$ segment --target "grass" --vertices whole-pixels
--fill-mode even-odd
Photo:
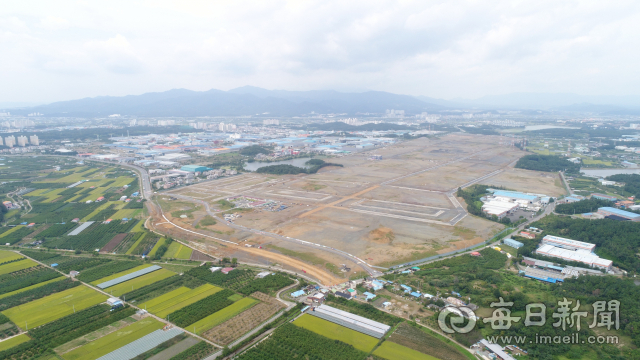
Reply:
[[[162,328],[164,324],[150,317],[148,317],[135,323],[118,330],[78,348],[75,349],[63,355],[64,360],[91,360],[99,358],[154,331]]]
[[[205,331],[212,328],[217,325],[222,323],[227,320],[244,311],[258,303],[259,301],[249,297],[246,297],[220,310],[185,328],[193,330],[195,326],[195,332],[199,335]]]
[[[117,278],[134,272],[140,270],[144,269],[151,266],[153,266],[149,264],[145,264],[138,266],[131,269],[116,273],[111,275],[92,282],[91,283],[92,285],[96,285],[107,281],[112,280]]]
[[[193,250],[190,248],[183,245],[182,244],[180,249],[177,253],[175,257],[178,259],[186,260],[190,259],[191,255]]]
[[[235,294],[230,296],[229,295],[228,300],[236,302],[237,301],[243,298],[243,296],[239,294]]]
[[[63,317],[78,311],[100,303],[106,301],[107,297],[85,286],[79,286],[38,299],[6,310],[2,312],[5,315],[13,322],[21,328],[33,328]]]
[[[308,314],[304,314],[292,323],[295,325],[304,328],[318,334],[334,340],[338,340],[344,342],[353,346],[357,349],[368,353],[377,345],[378,339],[358,332]]]
[[[112,219],[132,218],[133,213],[137,210],[135,209],[120,209],[122,210],[118,210],[112,217]]]
[[[175,275],[175,273],[165,269],[161,269],[156,271],[155,271],[136,278],[130,280],[107,288],[105,291],[116,297],[126,293],[143,287],[164,279]]]
[[[386,341],[372,353],[374,355],[385,359],[392,360],[438,360],[434,357],[395,343]]]
[[[22,255],[11,251],[0,251],[0,263],[3,263],[16,260],[23,257]]]
[[[149,233],[145,234],[144,234],[138,238],[134,244],[127,250],[125,254],[128,255],[132,254],[133,252],[143,240],[148,234]],[[140,221],[139,223],[141,223]],[[131,232],[133,232],[132,230]]]
[[[21,260],[2,265],[0,265],[0,275],[2,275],[21,270],[39,265],[39,264],[29,259],[23,259],[25,260]]]
[[[160,296],[152,299],[144,303],[146,310],[158,316],[164,318],[168,315],[174,312],[200,300],[214,294],[224,289],[208,284],[193,289],[182,287]]]
[[[85,222],[90,220],[90,219],[101,211],[105,209],[110,206],[112,202],[108,201],[101,205],[92,212],[86,216],[81,220],[81,222]],[[96,198],[91,198],[93,199],[84,199],[80,202],[85,202],[88,200],[96,200]]]
[[[131,230],[130,232],[141,232],[143,231],[144,221],[139,221]]]
[[[36,284],[26,287],[7,293],[0,295],[0,299],[7,297],[29,290],[42,286],[47,284],[65,279],[65,277],[61,276],[61,277],[50,280]]]
[[[0,351],[3,351],[28,341],[32,339],[26,334],[22,334],[6,340],[0,342]]]
[[[162,238],[158,240],[150,252],[149,251],[148,257],[153,258],[155,255],[160,246],[164,245],[166,241],[166,239],[164,238]]]
[[[18,230],[19,229],[24,227],[24,225],[18,225],[9,230],[4,232],[5,233],[0,234],[0,238],[2,238]]]
[[[165,254],[164,254],[163,258],[173,258],[185,260],[189,260],[192,252],[192,249],[181,244],[177,242],[173,242],[169,247]]]

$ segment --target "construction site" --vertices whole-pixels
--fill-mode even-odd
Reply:
[[[531,191],[523,179],[540,178],[534,190],[548,194],[562,193],[562,185],[553,178],[541,177],[541,173],[513,168],[516,160],[526,153],[497,137],[452,134],[435,139],[421,138],[376,149],[374,153],[384,160],[370,161],[371,154],[364,152],[330,160],[344,167],[325,167],[315,174],[285,175],[281,176],[251,173],[206,182],[160,193],[159,198],[169,197],[180,201],[160,202],[167,222],[159,225],[167,227],[179,226],[205,247],[224,256],[230,255],[265,264],[277,263],[298,270],[324,272],[336,281],[350,274],[339,271],[338,266],[345,264],[353,270],[352,274],[364,271],[370,273],[376,269],[465,248],[486,240],[502,229],[504,225],[469,215],[463,200],[455,196],[457,189],[477,184],[498,184],[515,191]],[[186,202],[193,203],[188,219],[170,216],[177,208],[171,205]],[[215,216],[218,221],[215,225],[199,226],[197,220],[207,215]],[[222,213],[236,215],[225,220]]]

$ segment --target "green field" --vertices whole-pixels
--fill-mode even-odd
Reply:
[[[144,228],[143,229],[144,221],[140,221],[132,228],[130,232],[142,232]]]
[[[112,219],[132,218],[133,213],[136,212],[136,209],[120,209],[122,210],[118,210],[112,217]]]
[[[372,353],[374,355],[385,359],[392,360],[439,360],[434,357],[395,343],[386,341]]]
[[[244,311],[258,303],[259,301],[249,297],[246,297],[220,310],[190,325],[185,328],[192,330],[195,328],[195,332],[199,335],[204,332]]]
[[[186,259],[184,260],[190,259],[191,253],[192,253],[192,249],[181,244],[177,242],[172,242],[168,249],[162,258],[167,258]]]
[[[304,314],[292,323],[295,325],[301,327],[333,340],[338,340],[351,345],[357,349],[368,353],[375,347],[379,340],[375,338],[347,328],[308,314]]]
[[[133,252],[144,239],[149,233],[145,234],[144,234],[138,238],[134,244],[130,246],[130,247],[126,252],[125,254],[128,255],[132,254]],[[142,222],[142,221],[140,221],[134,228],[141,224]],[[132,232],[134,231],[129,231]]]
[[[0,239],[18,230],[19,229],[24,227],[24,225],[18,225],[9,230],[5,231],[4,233],[0,234]],[[1,240],[0,242],[1,244]]]
[[[103,290],[109,293],[113,296],[117,297],[128,292],[139,289],[143,287],[172,276],[176,275],[175,273],[165,269],[160,269],[155,271],[119,284],[109,287]]]
[[[111,202],[108,201],[101,205],[92,212],[86,216],[81,220],[81,222],[85,222],[90,220],[90,219],[101,211],[105,209],[111,205]],[[91,199],[88,199],[94,201],[97,199],[95,198]],[[81,202],[85,202],[88,200],[82,200],[84,201],[79,201]]]
[[[131,269],[120,272],[100,279],[95,281],[91,282],[92,285],[95,285],[126,275],[142,269],[152,266],[153,265],[148,264],[144,264],[133,268]]]
[[[6,274],[17,271],[32,267],[39,265],[39,264],[29,259],[23,259],[25,260],[21,260],[9,263],[2,265],[0,265],[0,275]]]
[[[164,324],[150,317],[148,317],[139,321],[82,346],[62,355],[65,360],[93,360],[105,355],[146,335],[154,331],[162,328]]]
[[[31,328],[39,326],[73,313],[74,311],[78,311],[100,303],[105,301],[108,297],[85,286],[79,286],[38,299],[25,304],[8,309],[2,312],[5,315],[18,326],[24,329],[26,327]]]
[[[209,284],[205,284],[194,289],[189,289],[185,287],[182,287],[156,298],[150,300],[144,303],[144,305],[148,311],[162,318],[166,318],[170,314],[174,312],[209,296],[214,294],[224,289]]]
[[[165,238],[162,238],[158,240],[150,252],[149,251],[148,257],[153,258],[155,255],[159,247],[165,244],[166,240]],[[138,222],[137,226],[143,222]],[[132,249],[134,248],[133,246]]]
[[[7,262],[16,260],[25,257],[20,254],[10,251],[1,251],[0,249],[0,264]]]
[[[18,293],[36,288],[47,284],[65,279],[65,277],[61,276],[61,277],[53,279],[36,284],[26,287],[7,293],[0,295],[0,299],[17,294]]]
[[[28,341],[32,339],[26,334],[22,334],[9,339],[8,340],[0,341],[0,352],[8,349]]]

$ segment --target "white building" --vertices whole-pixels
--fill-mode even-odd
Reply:
[[[17,144],[22,147],[24,147],[28,145],[28,138],[26,136],[20,135],[22,136],[18,136],[17,140]]]
[[[266,119],[264,120],[263,121],[263,125],[279,125],[280,123],[281,122],[277,119]]]
[[[14,136],[12,135],[10,136],[6,136],[5,139],[5,146],[10,147],[10,148],[16,145],[16,140]]]
[[[35,146],[39,146],[39,139],[37,135],[31,135],[30,138],[30,144]]]

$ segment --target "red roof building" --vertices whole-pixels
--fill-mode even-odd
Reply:
[[[227,267],[220,270],[223,274],[227,274],[233,270],[235,269],[231,267]]]

